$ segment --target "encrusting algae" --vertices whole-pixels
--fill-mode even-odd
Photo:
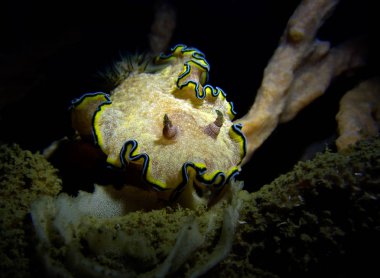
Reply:
[[[238,226],[234,245],[230,254],[213,272],[231,277],[322,277],[326,276],[343,277],[369,277],[378,272],[377,260],[380,244],[379,238],[380,226],[380,139],[376,137],[368,140],[364,140],[340,153],[327,152],[318,154],[313,160],[298,163],[292,171],[279,177],[269,184],[262,187],[259,191],[246,196],[241,209],[239,221],[244,224]]]
[[[57,176],[57,170],[52,167],[41,154],[34,154],[29,151],[22,150],[19,146],[15,145],[0,145],[0,234],[1,238],[0,245],[0,261],[1,277],[27,277],[30,273],[32,247],[27,244],[30,237],[30,231],[25,227],[30,209],[31,203],[36,199],[44,195],[54,197],[61,191],[61,181]]]
[[[375,138],[361,142],[341,153],[326,152],[309,161],[298,163],[293,170],[261,188],[258,192],[250,193],[244,190],[227,193],[229,197],[210,209],[163,208],[146,212],[134,212],[122,215],[116,201],[105,193],[108,187],[97,187],[94,194],[82,192],[76,199],[61,193],[57,199],[53,197],[59,189],[59,182],[53,169],[43,179],[51,182],[37,192],[50,194],[33,203],[32,214],[38,242],[37,253],[44,262],[44,268],[48,275],[56,274],[62,277],[76,277],[81,274],[97,277],[127,275],[134,277],[148,277],[160,274],[173,275],[196,276],[209,268],[204,266],[211,261],[214,268],[206,274],[215,277],[223,274],[232,277],[281,277],[291,274],[297,276],[319,277],[332,274],[345,276],[354,273],[365,274],[375,269],[376,265],[370,251],[377,252],[380,221],[379,199],[380,139]],[[17,150],[17,155],[24,152],[30,159],[29,166],[17,168],[18,173],[10,172],[1,184],[2,188],[11,188],[5,184],[16,177],[27,176],[42,165],[50,167],[42,156],[23,151],[16,147],[2,146],[2,152],[9,153],[9,148]],[[28,277],[31,258],[21,251],[13,255],[7,278],[17,274],[21,277]],[[31,224],[23,221],[28,210],[26,205],[21,215],[12,221],[18,228],[13,230],[3,222],[10,240],[17,230],[23,235]],[[17,241],[7,241],[3,254],[21,247],[29,249],[35,246],[22,235]],[[12,210],[2,210],[2,219],[13,219]],[[18,198],[7,198],[8,205],[14,207],[19,203]],[[230,244],[232,248],[228,255],[222,253],[228,249],[219,248]],[[237,220],[237,226],[224,227],[227,219],[231,225]],[[103,208],[104,214],[92,208],[97,205]],[[1,162],[9,160],[9,155],[1,155]],[[213,259],[218,258],[226,257],[217,264]],[[24,266],[15,271],[15,263]],[[56,190],[48,191],[52,184]]]

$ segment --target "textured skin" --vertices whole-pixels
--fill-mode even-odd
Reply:
[[[240,170],[239,165],[245,154],[245,140],[239,125],[235,125],[231,122],[234,113],[232,104],[226,101],[225,94],[221,89],[206,84],[209,66],[205,59],[204,54],[193,48],[179,45],[172,49],[171,55],[157,57],[154,64],[159,67],[155,72],[141,71],[133,71],[112,91],[110,96],[104,94],[104,100],[97,108],[93,117],[93,131],[96,142],[107,156],[107,162],[118,167],[136,166],[142,172],[144,180],[159,190],[176,188],[180,191],[188,182],[196,181],[199,186],[211,185],[220,186],[224,184],[236,173]],[[165,113],[176,130],[176,135],[170,138],[165,137],[163,133]],[[210,135],[209,128],[217,128],[214,123],[220,113],[223,117],[219,133]],[[92,114],[94,105],[88,105],[93,97],[95,102],[99,100],[99,94],[90,94],[83,97],[91,100],[76,102],[91,107]],[[74,104],[74,115],[76,110],[83,110],[83,106]]]

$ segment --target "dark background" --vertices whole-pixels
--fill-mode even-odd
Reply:
[[[103,1],[84,2],[52,1],[48,3],[35,1],[8,1],[1,3],[0,30],[0,90],[1,95],[0,118],[0,142],[15,142],[32,151],[42,150],[52,142],[72,132],[67,111],[71,100],[87,92],[108,91],[112,88],[98,76],[98,72],[103,71],[123,54],[147,51],[148,45],[148,36],[153,18],[156,1],[125,1],[121,2]],[[196,1],[170,1],[177,12],[177,24],[172,40],[171,46],[181,43],[198,48],[205,53],[211,67],[209,83],[223,89],[234,104],[239,117],[245,114],[254,101],[255,93],[260,85],[263,70],[274,51],[287,22],[299,1],[268,0],[262,1]],[[377,52],[380,46],[374,40],[379,35],[377,15],[369,0],[358,1],[342,1],[332,16],[319,32],[319,38],[331,41],[333,45],[355,36],[367,35],[369,48],[369,66],[353,75],[346,75],[335,80],[325,95],[308,107],[291,123],[281,125],[255,154],[251,162],[244,167],[241,177],[252,190],[290,169],[300,158],[308,146],[314,142],[328,139],[326,144],[332,148],[336,127],[335,118],[340,97],[361,79],[378,72],[379,57]]]

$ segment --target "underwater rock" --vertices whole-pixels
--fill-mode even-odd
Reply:
[[[125,214],[121,209],[112,209],[120,200],[109,198],[106,193],[114,190],[107,187],[96,187],[95,194],[81,193],[76,199],[63,194],[56,198],[46,197],[34,202],[32,212],[34,223],[39,235],[38,253],[43,259],[49,275],[55,274],[68,277],[78,277],[83,274],[92,277],[108,276],[115,277],[128,275],[132,277],[146,277],[170,275],[188,277],[198,277],[205,273],[211,277],[219,277],[223,274],[229,277],[282,277],[290,275],[297,277],[320,277],[324,275],[347,276],[352,273],[367,273],[376,269],[375,257],[368,250],[378,253],[380,226],[380,184],[380,140],[376,138],[361,143],[342,153],[324,152],[312,160],[298,163],[291,172],[283,175],[254,193],[239,189],[235,192],[230,189],[241,187],[238,183],[233,185],[225,195],[225,199],[210,208],[187,209],[179,207],[158,209],[146,212],[138,211]],[[89,200],[96,200],[102,198],[106,214],[95,212]],[[85,209],[80,208],[80,203],[87,204]]]
[[[163,277],[177,271],[185,262],[192,265],[186,272],[188,276],[196,277],[206,272],[226,256],[231,249],[233,237],[238,218],[238,213],[241,203],[237,197],[238,190],[242,188],[242,183],[235,182],[229,187],[231,191],[225,195],[231,197],[209,209],[201,208],[197,210],[192,210],[179,207],[143,212],[142,211],[126,213],[125,209],[128,199],[120,197],[112,187],[95,186],[95,193],[80,192],[77,198],[71,197],[64,193],[55,198],[51,197],[42,197],[32,204],[31,213],[38,240],[37,253],[44,265],[47,276],[70,277],[125,277]]]
[[[145,212],[139,211],[124,214],[125,205],[114,188],[97,186],[94,193],[80,193],[78,197],[71,197],[63,193],[56,197],[60,184],[55,172],[40,155],[21,150],[17,147],[1,147],[2,225],[2,249],[2,269],[6,269],[9,277],[28,277],[34,254],[23,251],[36,249],[47,276],[55,274],[65,277],[78,277],[83,274],[93,277],[105,276],[116,277],[122,276],[143,277],[169,274],[173,276],[196,277],[206,272],[209,277],[227,276],[232,277],[281,277],[292,275],[296,277],[307,277],[364,275],[376,270],[379,244],[380,222],[379,212],[380,204],[380,138],[375,138],[362,142],[341,153],[326,152],[318,155],[312,160],[298,163],[291,172],[281,176],[256,192],[250,193],[245,190],[232,191],[225,194],[226,199],[207,209],[200,207],[196,210],[177,207],[157,209]],[[50,195],[38,198],[32,205],[33,224],[36,229],[36,241],[28,241],[25,235],[31,228],[31,223],[23,221],[29,208],[29,199],[24,196],[36,196],[43,192],[47,193],[48,188],[52,188]],[[22,190],[20,185],[34,175],[33,186]],[[6,211],[3,204],[17,204]],[[17,155],[10,155],[9,149],[17,150]],[[42,270],[33,264],[33,273]],[[16,218],[11,211],[22,211]],[[8,223],[13,223],[14,233]]]
[[[61,189],[61,181],[57,176],[57,172],[43,156],[38,153],[34,154],[29,151],[22,150],[18,145],[0,145],[0,234],[1,238],[0,245],[0,261],[1,277],[31,277],[30,269],[31,257],[31,250],[28,241],[30,237],[27,222],[29,221],[28,214],[32,202],[40,196],[44,195],[53,197],[57,195]]]
[[[376,137],[359,143],[341,153],[326,152],[318,155],[312,160],[298,163],[292,171],[277,178],[272,183],[249,195],[245,194],[246,201],[243,202],[239,220],[242,224],[238,226],[232,250],[228,257],[211,272],[213,278],[222,275],[229,277],[369,277],[379,274],[377,258],[379,258],[380,242],[380,139]]]

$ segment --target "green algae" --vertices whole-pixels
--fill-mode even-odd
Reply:
[[[364,275],[377,269],[373,253],[379,255],[380,217],[380,139],[374,138],[361,142],[343,153],[326,152],[318,155],[312,160],[298,163],[292,171],[275,179],[271,184],[265,186],[257,192],[251,194],[251,200],[245,203],[241,213],[241,224],[238,229],[233,249],[229,257],[212,273],[228,273],[233,277],[253,276],[257,277],[276,276],[281,277],[289,275],[307,277],[336,276],[345,277],[357,274]]]
[[[28,243],[29,231],[28,218],[27,216],[32,202],[39,196],[43,195],[56,196],[61,189],[61,182],[57,176],[57,170],[52,167],[45,159],[42,155],[23,150],[17,145],[0,145],[0,242],[0,261],[1,277],[26,277],[31,276],[31,264],[30,249]]]
[[[227,257],[207,273],[208,277],[279,277],[289,276],[298,277],[343,276],[367,275],[372,271],[377,271],[376,259],[378,255],[380,226],[380,138],[374,138],[361,142],[343,153],[326,152],[318,155],[312,160],[298,163],[292,171],[279,177],[256,192],[239,191],[238,198],[241,202],[240,215],[232,249]],[[121,270],[133,270],[136,276],[150,270],[163,261],[174,245],[179,232],[189,218],[197,218],[200,232],[206,236],[206,240],[182,266],[172,276],[186,276],[198,263],[208,259],[220,237],[224,203],[212,210],[200,209],[196,211],[182,208],[167,208],[145,212],[136,212],[100,221],[90,217],[83,222],[79,231],[77,244],[83,255],[110,269]],[[25,234],[31,225],[24,221],[31,201],[41,194],[55,196],[59,191],[60,183],[55,170],[39,155],[24,151],[16,146],[0,147],[1,204],[2,268],[7,270],[8,276],[27,277],[31,259],[26,250],[32,248]],[[130,249],[117,252],[109,247],[123,244],[107,244],[111,240],[123,242],[122,233],[136,238],[140,245],[124,247]],[[68,248],[57,241],[50,251],[55,260],[63,259]],[[90,245],[91,237],[99,239],[99,245]]]

